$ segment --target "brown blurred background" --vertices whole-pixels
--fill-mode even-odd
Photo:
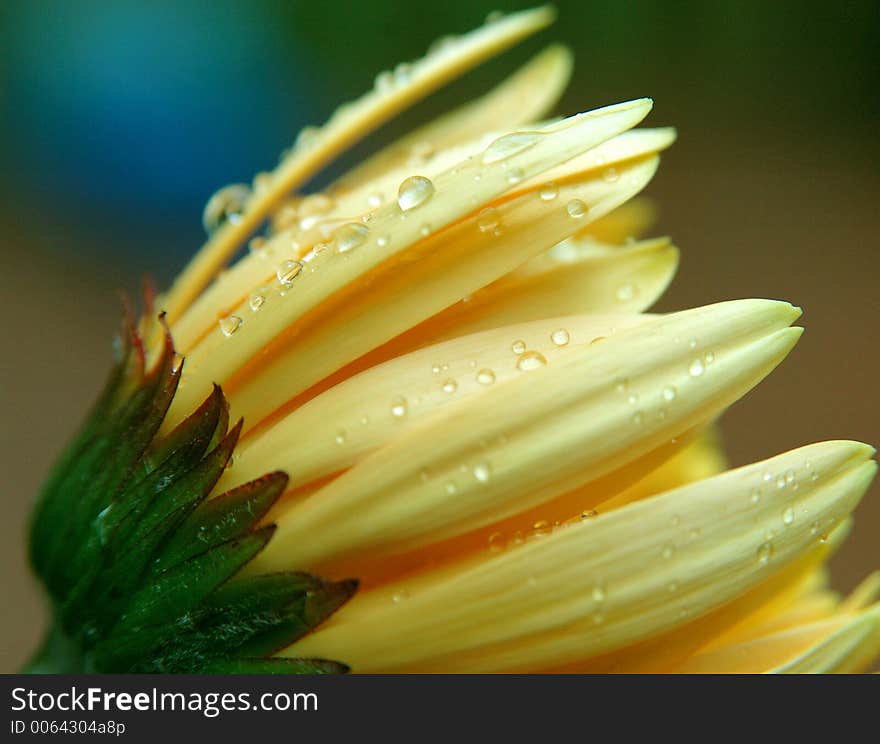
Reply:
[[[7,0],[0,9],[3,154],[0,158],[0,312],[3,336],[0,378],[2,505],[0,564],[4,611],[0,619],[0,672],[13,671],[23,662],[42,630],[42,603],[24,564],[23,532],[28,509],[50,464],[80,421],[109,368],[109,342],[118,322],[117,289],[133,289],[146,271],[165,285],[200,242],[200,207],[214,188],[271,166],[301,125],[322,122],[337,104],[364,91],[379,70],[420,55],[435,37],[477,26],[490,10],[524,8],[528,3],[449,0],[437,4],[383,1],[348,3],[199,1],[50,3]],[[668,310],[742,296],[781,298],[803,305],[806,334],[787,362],[724,417],[723,430],[735,466],[819,439],[854,438],[877,444],[880,411],[877,264],[880,190],[880,96],[880,4],[873,2],[594,2],[559,1],[560,24],[464,79],[371,138],[347,162],[458,100],[477,94],[551,40],[565,41],[576,50],[576,75],[559,111],[569,113],[646,94],[656,98],[649,124],[677,126],[680,137],[648,191],[661,208],[657,234],[671,234],[683,252],[682,269],[658,309]],[[836,586],[846,590],[879,564],[876,532],[880,514],[880,491],[875,485],[858,511],[855,531],[831,565]]]

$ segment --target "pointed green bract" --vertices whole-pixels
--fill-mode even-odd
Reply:
[[[30,550],[32,565],[48,591],[54,615],[52,628],[42,651],[30,666],[32,671],[183,673],[335,673],[347,671],[346,665],[333,661],[268,658],[312,630],[356,592],[356,581],[328,582],[309,574],[293,572],[233,578],[270,540],[275,527],[261,522],[287,485],[287,474],[274,472],[209,500],[208,496],[229,462],[241,432],[241,420],[229,431],[228,405],[218,386],[196,411],[160,440],[156,435],[177,389],[181,367],[168,332],[158,360],[148,370],[142,344],[132,322],[128,321],[121,359],[82,429],[60,459],[39,498],[31,527]]]

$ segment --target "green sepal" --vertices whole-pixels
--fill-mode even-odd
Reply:
[[[214,497],[211,493],[233,454],[243,424],[240,420],[229,432],[228,404],[217,385],[202,405],[167,435],[157,435],[177,388],[182,365],[166,328],[158,359],[148,368],[143,342],[129,319],[121,359],[81,431],[60,458],[38,500],[31,527],[30,554],[34,569],[47,588],[54,614],[51,632],[31,668],[45,672],[330,673],[348,670],[344,664],[325,660],[268,658],[315,628],[355,593],[356,581],[329,582],[308,574],[292,572],[235,578],[237,573],[269,542],[275,527],[261,522],[287,486],[287,475],[275,472]]]

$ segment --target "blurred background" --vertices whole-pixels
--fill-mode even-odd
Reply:
[[[164,287],[203,240],[200,218],[204,201],[218,187],[271,167],[302,125],[322,123],[337,105],[366,91],[378,71],[419,56],[436,37],[473,28],[491,11],[528,7],[531,3],[474,0],[337,2],[190,0],[140,2],[7,0],[0,4],[0,134],[0,312],[4,340],[0,373],[0,500],[0,566],[4,611],[0,620],[0,672],[14,671],[42,633],[42,602],[24,567],[23,533],[27,511],[50,464],[79,423],[106,375],[119,312],[117,289],[135,290],[146,272]],[[683,251],[682,269],[658,309],[669,310],[746,296],[782,298],[804,306],[807,334],[785,364],[726,415],[722,426],[734,466],[818,439],[853,438],[877,444],[880,411],[877,264],[880,193],[880,95],[880,2],[680,2],[556,0],[561,19],[555,27],[480,69],[378,132],[345,163],[451,105],[485,90],[550,41],[563,40],[576,51],[576,73],[559,113],[571,113],[647,94],[656,100],[650,125],[676,125],[680,136],[648,191],[661,208],[656,234],[670,234]],[[832,565],[835,584],[845,590],[879,564],[880,493],[876,484],[859,510],[855,531]]]

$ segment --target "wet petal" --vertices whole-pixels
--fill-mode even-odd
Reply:
[[[462,36],[454,44],[413,63],[390,90],[377,88],[338,111],[316,135],[309,147],[295,150],[272,174],[270,183],[247,207],[239,220],[220,229],[208,242],[179,276],[163,301],[169,322],[174,322],[235,252],[249,234],[255,230],[284,195],[307,180],[340,153],[399,112],[474,66],[551,23],[556,13],[549,6],[511,14]]]
[[[524,374],[477,397],[466,409],[439,416],[361,462],[310,499],[285,514],[269,547],[253,562],[267,568],[286,561],[313,568],[361,554],[375,557],[450,537],[520,512],[615,470],[698,425],[705,424],[764,377],[786,355],[801,332],[787,327],[800,313],[785,303],[755,300],[724,303],[658,318],[637,328],[625,330],[595,346],[577,348],[540,368],[528,370],[534,357],[511,351],[510,362]],[[491,469],[491,477],[479,478],[479,467]],[[320,542],[304,539],[308,534],[322,534]]]
[[[499,671],[546,667],[576,658],[598,655],[661,632],[703,614],[741,594],[804,555],[854,508],[875,474],[871,448],[855,442],[828,442],[804,448],[639,502],[569,528],[477,564],[419,577],[359,596],[323,629],[291,648],[291,652],[318,656],[332,649],[350,662],[354,670]],[[776,487],[776,477],[783,476],[784,488]],[[785,480],[788,472],[796,473],[794,482]],[[762,493],[756,503],[751,496],[756,490]],[[394,602],[405,590],[406,600]],[[787,521],[788,509],[796,516]]]

